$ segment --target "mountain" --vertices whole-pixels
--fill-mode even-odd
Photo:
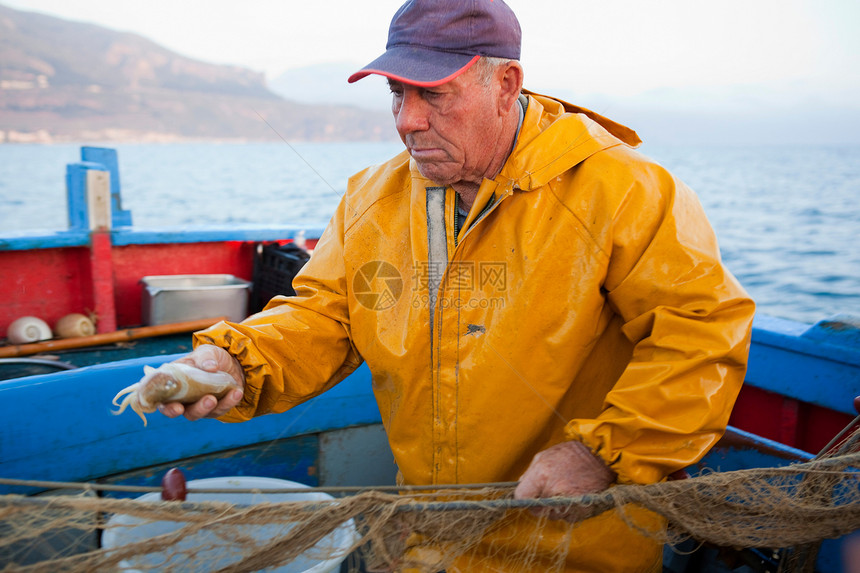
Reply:
[[[313,141],[394,139],[395,135],[389,113],[341,105],[318,105],[288,101],[268,89],[263,74],[240,67],[210,64],[183,57],[137,35],[35,13],[14,10],[0,5],[0,141],[166,141],[190,139],[276,140],[280,139]]]
[[[385,79],[380,76],[372,75],[352,84],[347,83],[347,78],[362,67],[364,63],[335,62],[290,69],[270,81],[269,86],[272,91],[290,100],[307,103],[338,105],[352,105],[366,109],[389,112],[391,108],[390,92]]]

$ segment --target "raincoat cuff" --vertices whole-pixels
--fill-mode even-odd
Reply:
[[[251,379],[250,372],[256,368],[248,363],[247,341],[240,339],[241,335],[234,329],[234,325],[228,322],[222,321],[205,330],[193,333],[192,344],[195,349],[200,345],[207,344],[217,346],[225,350],[235,358],[241,365],[245,375],[245,383],[243,387],[243,397],[241,402],[229,411],[214,419],[227,423],[237,423],[251,420],[254,416],[259,397],[260,390],[247,382]]]
[[[612,452],[599,437],[582,432],[578,426],[571,422],[565,430],[566,439],[578,441],[585,445],[593,455],[603,461],[606,466],[616,474],[616,483],[625,484],[641,483],[640,480],[635,479],[630,471],[622,461],[621,452]]]

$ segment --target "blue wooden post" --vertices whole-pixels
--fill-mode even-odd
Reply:
[[[67,164],[66,179],[69,230],[90,232],[87,195],[87,173],[91,170],[110,172],[108,168],[100,163],[86,162]]]
[[[132,221],[131,212],[127,210],[122,210],[121,199],[121,190],[118,163],[118,158],[116,149],[91,147],[85,146],[81,148],[81,158],[83,162],[88,162],[97,163],[103,165],[110,174],[111,196],[112,228],[123,226],[132,226]]]
[[[82,161],[67,165],[67,173],[66,177],[67,187],[69,225],[71,230],[89,231],[89,215],[87,211],[87,171],[92,170],[107,171],[110,175],[111,215],[111,228],[124,227],[130,227],[132,223],[131,212],[121,208],[121,189],[119,177],[118,160],[116,150],[107,148],[81,147],[81,154]]]

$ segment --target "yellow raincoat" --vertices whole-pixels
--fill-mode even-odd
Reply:
[[[536,453],[563,440],[580,440],[618,474],[621,483],[651,483],[700,459],[722,434],[744,376],[754,304],[720,262],[716,239],[694,194],[667,171],[631,149],[639,140],[631,130],[563,102],[531,94],[515,148],[497,178],[483,181],[476,202],[455,236],[456,193],[422,177],[406,152],[352,177],[345,195],[310,260],[294,282],[297,297],[274,299],[264,311],[238,324],[222,323],[196,335],[196,342],[220,345],[241,360],[248,380],[244,401],[221,419],[232,422],[288,409],[334,386],[365,360],[373,374],[373,387],[399,470],[406,484],[467,483],[518,480]],[[659,571],[660,546],[634,532],[612,511],[574,528],[567,559],[569,571]],[[555,521],[530,540],[531,515],[523,511],[457,570],[515,571],[508,553],[531,543],[539,551],[527,570],[540,571],[558,548],[565,527]],[[631,515],[641,522],[660,523],[648,512],[633,510]]]

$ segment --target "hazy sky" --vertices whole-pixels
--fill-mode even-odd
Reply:
[[[562,89],[579,94],[598,93],[625,98],[655,89],[690,88],[704,92],[765,86],[790,98],[810,98],[856,106],[860,89],[860,8],[858,0],[652,0],[509,0],[523,27],[523,63],[526,70],[526,86],[538,90]],[[265,73],[271,78],[285,70],[325,62],[352,61],[361,66],[383,52],[388,24],[401,0],[113,0],[0,0],[1,4],[138,33],[181,54],[206,61],[242,65]]]

